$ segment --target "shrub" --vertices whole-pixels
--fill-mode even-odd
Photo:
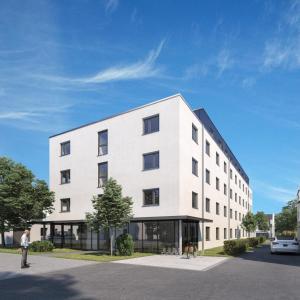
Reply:
[[[262,244],[266,241],[266,237],[264,236],[260,236],[259,239],[259,243]]]
[[[54,248],[54,246],[52,242],[48,241],[44,240],[46,241],[35,241],[30,244],[29,249],[34,252],[51,252]]]
[[[116,244],[118,251],[118,253],[119,255],[130,256],[133,254],[134,250],[134,245],[132,237],[130,234],[125,233],[125,234],[120,235],[116,240]]]
[[[259,242],[259,238],[253,237],[254,238],[248,238],[247,240],[247,244],[250,246],[248,247],[252,247],[254,248],[258,246]]]
[[[245,252],[247,248],[247,242],[246,240],[242,240],[238,239],[240,240],[230,240],[224,241],[224,253],[228,255],[237,255]]]

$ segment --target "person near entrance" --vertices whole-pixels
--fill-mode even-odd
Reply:
[[[29,264],[27,264],[27,259],[29,243],[29,238],[30,232],[29,230],[25,230],[21,238],[20,244],[21,244],[22,255],[21,262],[21,268],[28,268],[29,266]]]

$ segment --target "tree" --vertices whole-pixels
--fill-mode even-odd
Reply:
[[[258,229],[264,231],[268,231],[269,229],[269,221],[268,217],[263,213],[265,212],[259,211],[258,211],[255,216],[255,217],[257,224]]]
[[[298,200],[296,199],[288,202],[287,205],[282,208],[282,211],[275,216],[275,224],[276,232],[282,233],[285,231],[295,232],[297,229],[297,204]]]
[[[98,196],[94,196],[92,200],[94,211],[93,213],[87,213],[86,218],[88,225],[94,230],[98,232],[101,228],[106,231],[110,231],[110,250],[111,256],[113,253],[113,236],[114,228],[120,229],[125,225],[129,223],[130,219],[132,216],[132,205],[133,203],[131,197],[122,197],[122,187],[113,178],[109,178],[104,188],[104,193]]]
[[[27,169],[24,165],[17,163],[6,157],[0,157],[0,230],[2,243],[5,247],[5,242],[4,233],[7,231],[18,228],[25,228],[29,225],[31,221],[44,218],[47,213],[53,212],[54,193],[49,191],[47,184],[43,181],[36,178],[31,171]]]
[[[257,226],[257,223],[255,217],[252,212],[247,212],[247,213],[244,217],[241,225],[244,230],[248,233],[248,237],[250,237],[250,233],[255,231]]]

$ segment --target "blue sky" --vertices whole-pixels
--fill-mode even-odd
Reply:
[[[0,154],[26,164],[40,178],[48,180],[48,137],[52,134],[180,92],[193,108],[205,108],[249,175],[254,195],[254,210],[279,211],[286,201],[294,198],[300,181],[300,24],[300,1],[294,1],[95,1],[1,1],[0,8]]]

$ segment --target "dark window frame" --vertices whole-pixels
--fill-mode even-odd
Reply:
[[[98,156],[103,156],[108,154],[108,129],[104,129],[106,130],[99,131],[98,134]],[[100,144],[100,135],[102,134],[105,133],[107,134],[107,139],[105,140],[107,140],[106,144]],[[100,152],[100,147],[106,147],[106,152],[102,154]]]
[[[220,203],[218,202],[216,202],[216,215],[220,215]]]
[[[71,154],[71,143],[69,139],[68,141],[67,141],[60,143],[60,156],[63,157],[61,156],[66,156]],[[64,146],[66,145],[69,144],[69,153],[63,153]]]
[[[199,173],[197,172],[199,171],[198,168],[198,161],[194,158],[192,156],[192,174],[196,176],[198,176]]]
[[[206,169],[205,172],[205,182],[210,185],[211,180],[210,179],[210,170]]]
[[[107,161],[105,162],[98,163],[98,188],[103,188],[107,182],[108,178],[108,163]],[[106,165],[106,176],[100,176],[100,166],[104,166],[102,165]],[[100,184],[100,179],[102,179],[102,181],[105,177],[104,183]]]
[[[70,212],[70,204],[71,206],[70,200],[72,199],[68,198],[61,198],[60,200],[61,206],[60,213],[66,213]],[[68,201],[67,210],[63,210],[62,207],[63,209],[63,201]]]
[[[198,129],[193,123],[192,125],[192,138],[194,142],[198,144]]]
[[[160,189],[158,188],[152,188],[150,189],[143,189],[143,205],[144,207],[153,206],[159,206],[160,204]],[[145,202],[146,194],[145,194],[146,192],[150,192],[152,193],[151,197],[152,195],[152,204],[146,204]],[[156,199],[155,198],[155,192],[158,192],[158,203],[155,203]]]
[[[216,152],[216,163],[219,167],[220,165],[220,156],[218,152]]]
[[[205,152],[210,158],[210,144],[208,140],[206,140],[205,147]]]
[[[61,170],[60,173],[61,175],[60,184],[69,184],[71,181],[71,170],[69,169],[64,169],[66,170]],[[69,173],[68,181],[64,182],[63,181],[63,173],[64,173],[67,172]]]
[[[143,156],[143,171],[146,171],[158,169],[160,168],[160,152],[158,151],[154,151],[152,152],[144,153]],[[145,157],[147,156],[154,155],[157,154],[158,156],[157,163],[158,161],[158,166],[149,168],[145,168]]]
[[[153,115],[143,118],[143,135],[147,135],[152,133],[159,132],[160,130],[160,118],[159,114],[154,114],[156,115]],[[151,119],[155,119],[153,118],[158,118],[158,129],[153,131],[146,132],[145,129],[146,129],[145,122]]]
[[[210,213],[210,198],[207,198],[206,196],[205,201],[205,212]]]

